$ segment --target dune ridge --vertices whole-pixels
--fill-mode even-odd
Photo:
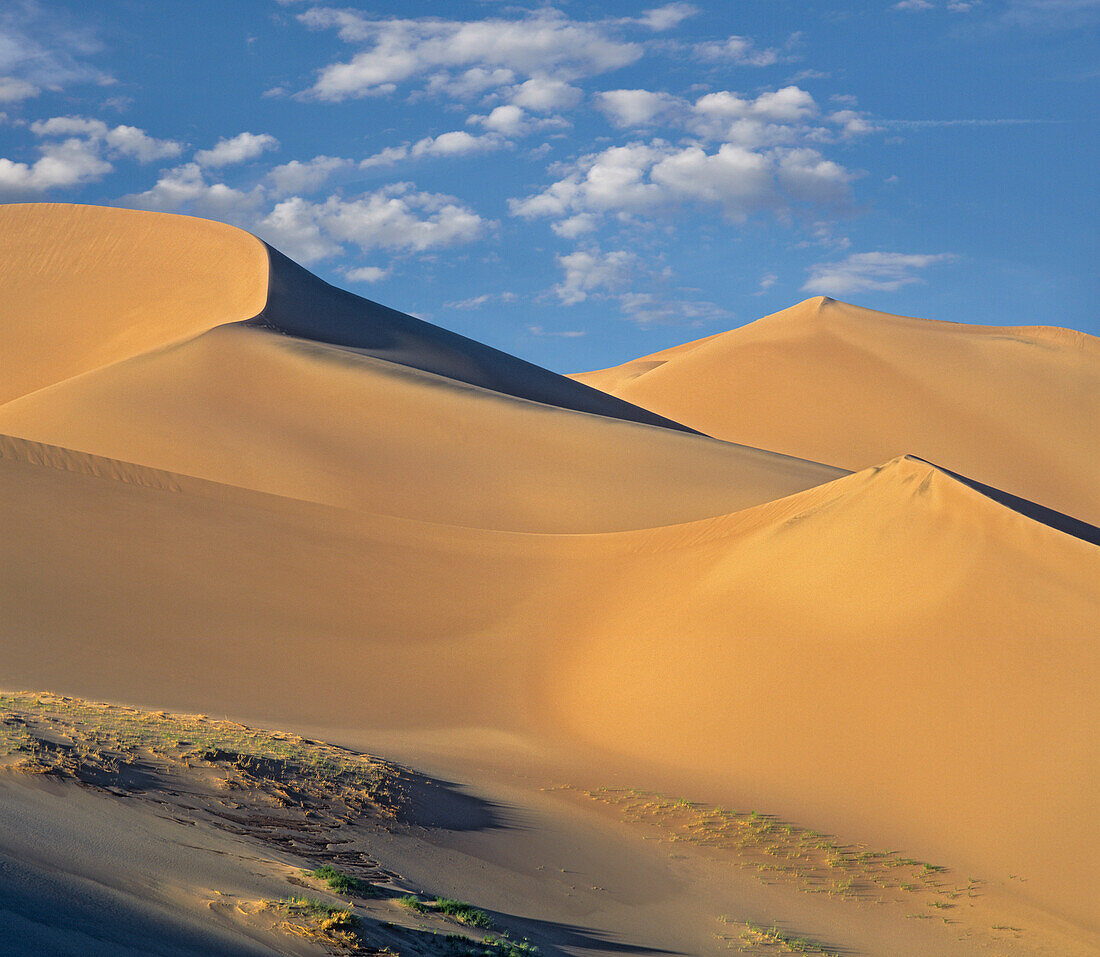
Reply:
[[[679,346],[612,368],[573,377],[716,437],[857,471],[903,454],[916,455],[984,483],[1091,523],[1100,523],[1100,497],[1096,491],[1094,469],[1100,455],[1100,361],[1100,340],[1076,331],[1055,328],[982,326],[893,316],[819,296],[733,330]]]

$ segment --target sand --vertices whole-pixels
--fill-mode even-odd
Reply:
[[[1100,339],[1069,329],[960,324],[896,316],[818,297],[731,331],[675,347],[613,368],[574,378],[719,438],[857,470],[906,454],[916,455],[968,477],[1100,525],[1100,500],[1094,475],[1100,448]]]
[[[1038,373],[1033,393],[1057,402],[1048,440],[1027,419],[1017,438],[1021,478],[1055,474],[1043,495],[1023,496],[1019,482],[994,483],[996,437],[1006,428],[999,392],[985,394],[984,416],[949,430],[940,452],[977,441],[978,474],[920,447],[886,455],[852,473],[811,461],[826,445],[797,458],[575,406],[578,394],[551,383],[533,397],[447,374],[426,337],[420,362],[406,323],[398,362],[356,337],[300,321],[292,330],[234,316],[47,384],[0,407],[0,497],[5,504],[0,586],[5,684],[329,730],[365,748],[376,741],[533,808],[542,784],[655,786],[692,800],[760,808],[802,825],[912,854],[990,883],[1030,930],[1018,953],[1086,953],[1100,925],[1094,901],[1098,759],[1093,730],[1099,723],[1100,532],[1060,499],[1097,460],[1079,422],[1062,422],[1059,409],[1085,409],[1097,360],[1071,336],[1047,339],[1054,366],[1079,370],[1057,390]],[[627,910],[663,900],[660,919],[639,924],[660,946],[710,953],[715,930],[699,933],[699,910],[730,906],[700,889],[714,878],[703,862],[649,884],[643,867],[620,898]],[[971,952],[928,943],[912,920],[884,921],[859,909],[828,917],[798,895],[752,905],[831,929],[835,943],[881,954]],[[902,331],[915,322],[941,354],[976,336],[975,358],[1003,371],[994,335],[898,319]],[[563,803],[551,816],[580,843],[591,813]],[[95,247],[119,243],[133,214],[105,215]],[[615,869],[628,839],[614,829],[597,868]],[[924,381],[944,381],[944,404],[958,400],[959,382],[935,370]],[[839,377],[873,409],[868,380]],[[981,377],[972,374],[965,409],[979,407]],[[523,855],[521,839],[489,854]],[[49,207],[45,218],[65,221],[64,207]],[[1003,362],[1029,386],[1029,369]]]

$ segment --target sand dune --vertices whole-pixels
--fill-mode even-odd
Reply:
[[[0,312],[0,403],[65,379],[196,334],[220,323],[250,319],[262,310],[267,299],[267,255],[262,243],[242,231],[219,223],[187,217],[63,204],[0,204],[0,275],[4,287]]]
[[[2,546],[7,623],[4,653],[9,680],[97,695],[306,721],[383,728],[496,728],[542,744],[571,742],[597,747],[641,779],[668,772],[700,798],[766,800],[783,813],[860,831],[974,872],[1027,874],[1027,894],[1046,907],[1083,921],[1097,918],[1075,889],[1092,880],[1092,864],[1079,848],[1096,845],[1093,728],[1100,716],[1096,700],[1099,553],[1095,546],[1005,507],[925,463],[903,459],[755,509],[678,526],[605,535],[526,535],[442,526],[344,511],[179,477],[166,489],[165,476],[8,440],[0,466],[4,500],[16,501]],[[382,701],[362,691],[380,683],[404,692]],[[599,774],[578,756],[576,774]],[[29,464],[51,458],[66,468]]]
[[[0,273],[24,276],[10,298],[11,331],[0,329],[7,350],[23,359],[25,329],[43,327],[48,334],[25,363],[53,382],[0,406],[0,431],[37,441],[310,501],[447,523],[533,531],[606,531],[677,523],[754,505],[831,480],[842,470],[690,435],[678,426],[561,376],[327,285],[247,234],[189,218],[80,207],[7,208],[13,230],[34,223],[0,266]],[[59,361],[59,346],[112,338],[122,316],[129,332],[111,355],[85,347],[79,367]],[[209,249],[227,276],[198,269],[176,250],[193,236],[199,258],[206,231],[228,248]],[[54,248],[65,279],[41,297],[40,249]],[[252,299],[237,301],[227,293],[223,312],[214,307],[229,277],[253,291]],[[253,285],[270,283],[261,312]],[[194,301],[194,289],[211,297],[208,309]],[[173,299],[170,283],[178,281],[183,291]]]
[[[6,296],[0,342],[13,374],[0,413],[1,647],[6,683],[294,726],[340,727],[346,733],[520,742],[532,764],[574,783],[667,786],[694,799],[766,808],[816,828],[852,834],[995,881],[1024,876],[1009,892],[1076,928],[1100,928],[1094,904],[1080,889],[1094,883],[1098,765],[1100,573],[1095,485],[1098,364],[1093,340],[1058,331],[954,327],[814,300],[750,326],[585,378],[675,422],[321,283],[245,233],[180,217],[51,206],[0,208],[19,238],[0,265]]]
[[[184,343],[130,359],[0,406],[0,431],[52,444],[301,499],[445,523],[534,531],[580,532],[616,530],[677,523],[755,505],[839,477],[841,470],[658,427],[631,423],[519,399],[337,347],[235,324],[219,327]]]
[[[857,470],[909,453],[1094,524],[1100,523],[1100,498],[1094,477],[1100,449],[1100,340],[1068,329],[963,325],[890,315],[818,297],[726,333],[678,346],[615,368],[574,377],[716,437]]]
[[[691,431],[671,421],[482,344],[336,288],[315,277],[254,236],[224,224],[189,217],[141,211],[63,204],[0,204],[0,233],[9,238],[0,249],[0,271],[6,295],[0,321],[0,344],[6,357],[0,403],[65,379],[198,334],[221,324],[247,320],[274,331],[354,348],[364,353],[503,393],[576,410]]]

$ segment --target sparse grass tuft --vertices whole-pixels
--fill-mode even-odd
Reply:
[[[773,924],[770,928],[765,928],[749,920],[745,924],[745,928],[741,935],[741,940],[749,944],[774,948],[778,948],[780,952],[795,954],[810,954],[822,957],[841,957],[838,953],[817,942],[805,937],[789,935]]]
[[[441,913],[454,918],[460,922],[469,926],[486,929],[492,928],[494,923],[491,917],[485,912],[467,903],[447,898],[436,898],[433,903],[435,909]]]
[[[396,899],[398,903],[410,909],[420,913],[427,913],[429,909],[427,904],[418,897],[412,894],[407,894]]]
[[[326,864],[314,870],[303,871],[306,875],[325,882],[331,890],[337,893],[351,896],[368,897],[374,897],[378,895],[377,889],[371,884],[340,871],[330,865]]]
[[[945,867],[899,856],[897,851],[874,850],[862,845],[843,844],[835,838],[755,810],[747,812],[667,797],[661,794],[629,788],[603,788],[582,792],[620,812],[624,820],[661,829],[665,840],[734,852],[736,865],[754,870],[769,884],[773,877],[795,885],[803,892],[837,894],[845,898],[879,902],[900,901],[911,895],[974,895],[978,889],[972,880],[967,888],[949,888],[935,879],[948,871]]]

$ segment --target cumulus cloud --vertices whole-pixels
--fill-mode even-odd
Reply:
[[[7,103],[13,103],[36,96],[40,93],[39,87],[28,81],[14,77],[0,77],[0,102]]]
[[[390,166],[407,158],[409,151],[406,145],[388,147],[360,161],[359,168],[364,170],[373,168]]]
[[[505,147],[509,142],[493,131],[479,136],[463,131],[449,131],[434,137],[426,137],[413,144],[403,144],[386,148],[360,161],[358,165],[361,170],[389,167],[406,160],[427,157],[455,157],[486,152]]]
[[[571,125],[560,116],[533,117],[517,104],[509,103],[495,108],[487,115],[472,114],[466,120],[467,125],[477,125],[506,137],[522,136],[539,129],[562,128]]]
[[[715,208],[733,221],[742,221],[756,209],[781,206],[787,201],[838,202],[845,198],[851,173],[807,147],[754,151],[732,143],[722,143],[714,153],[697,146],[678,147],[661,140],[627,144],[584,156],[564,169],[566,175],[536,195],[510,200],[511,214],[526,218],[547,217],[561,222],[556,231],[567,237],[591,230],[599,214],[630,215],[692,203]]]
[[[398,183],[351,197],[332,195],[317,203],[299,195],[284,196],[282,191],[296,185],[306,192],[327,170],[353,167],[350,161],[318,156],[307,163],[289,163],[275,169],[264,182],[244,191],[209,179],[210,173],[193,161],[162,172],[153,188],[122,198],[125,205],[159,211],[189,213],[229,222],[255,232],[295,260],[307,263],[347,253],[350,245],[366,253],[381,250],[399,253],[421,253],[477,240],[494,225],[452,196],[416,190],[412,183]],[[385,276],[367,266],[349,277],[355,281],[377,281]]]
[[[547,112],[575,107],[583,97],[582,90],[562,80],[545,77],[533,77],[507,91],[507,96],[512,104],[534,112]]]
[[[691,3],[683,2],[673,2],[646,11],[633,21],[654,31],[665,31],[678,25],[683,21],[698,14],[698,8]]]
[[[185,213],[217,219],[247,227],[264,199],[263,191],[258,187],[248,191],[237,190],[223,183],[211,183],[206,180],[203,170],[196,163],[192,162],[162,172],[154,186],[145,191],[124,197],[123,202],[129,206],[157,211]]]
[[[572,305],[585,301],[591,294],[616,289],[626,283],[636,268],[639,258],[633,253],[622,249],[605,253],[593,248],[558,256],[557,260],[564,272],[563,280],[553,289],[563,304]]]
[[[349,60],[324,66],[306,95],[326,101],[389,93],[402,83],[422,81],[457,94],[464,84],[469,93],[511,83],[518,77],[553,79],[567,83],[580,78],[593,76],[633,63],[643,55],[642,45],[614,37],[608,23],[573,20],[553,9],[535,10],[515,19],[493,18],[464,22],[439,18],[403,19],[375,19],[356,11],[316,7],[297,16],[302,23],[316,29],[335,29],[344,41],[365,46]]]
[[[175,141],[151,137],[143,130],[129,125],[121,125],[111,128],[104,121],[78,116],[64,116],[35,121],[29,126],[33,134],[43,138],[64,136],[85,137],[90,149],[104,149],[114,156],[126,156],[145,162],[177,156],[182,152],[182,145]]]
[[[437,136],[424,138],[413,145],[408,154],[414,157],[427,156],[457,156],[493,150],[503,145],[503,141],[500,137],[490,134],[475,136],[465,131],[450,131]]]
[[[279,141],[270,134],[254,134],[250,132],[243,132],[231,138],[223,138],[211,149],[197,151],[194,155],[194,161],[201,167],[219,167],[244,162],[258,157],[265,151],[279,148]]]
[[[363,252],[379,250],[420,252],[452,246],[481,238],[491,224],[452,196],[418,191],[409,183],[397,183],[349,200],[333,195],[321,203],[311,203],[300,197],[292,197],[276,204],[269,214],[256,223],[256,231],[274,245],[295,250],[300,258],[308,262],[334,255],[346,244],[353,245]]]
[[[903,286],[924,281],[916,272],[934,264],[950,262],[956,258],[951,254],[909,254],[890,252],[852,253],[844,259],[836,262],[820,263],[811,266],[809,278],[802,288],[806,291],[829,295],[840,295],[863,291],[895,291]]]
[[[620,89],[597,93],[594,98],[594,104],[610,121],[614,125],[621,128],[647,126],[662,118],[673,117],[685,111],[686,105],[682,99],[663,92],[654,92],[642,89]]]
[[[32,164],[16,162],[0,157],[0,195],[13,195],[40,193],[59,187],[72,187],[96,180],[112,170],[111,164],[104,159],[99,145],[86,139],[71,138],[41,146],[41,157]]]
[[[693,49],[695,56],[703,60],[718,61],[728,61],[741,65],[762,67],[771,65],[780,61],[781,55],[778,50],[771,48],[763,49],[757,48],[751,39],[738,35],[731,35],[728,39],[721,41],[710,41],[696,44]]]
[[[319,155],[305,162],[294,160],[274,168],[267,175],[276,194],[284,196],[294,194],[311,193],[321,188],[334,173],[351,168],[354,164],[351,160],[323,155]]]
[[[0,194],[7,196],[31,195],[57,188],[74,187],[99,180],[114,169],[111,159],[127,157],[143,162],[179,155],[182,145],[170,140],[160,140],[135,127],[123,125],[111,127],[99,120],[76,116],[67,116],[35,121],[30,126],[31,133],[45,141],[38,148],[41,157],[33,163],[18,162],[0,157]]]
[[[386,279],[390,275],[391,270],[375,266],[364,266],[345,270],[344,275],[348,280],[354,282],[375,283]]]

